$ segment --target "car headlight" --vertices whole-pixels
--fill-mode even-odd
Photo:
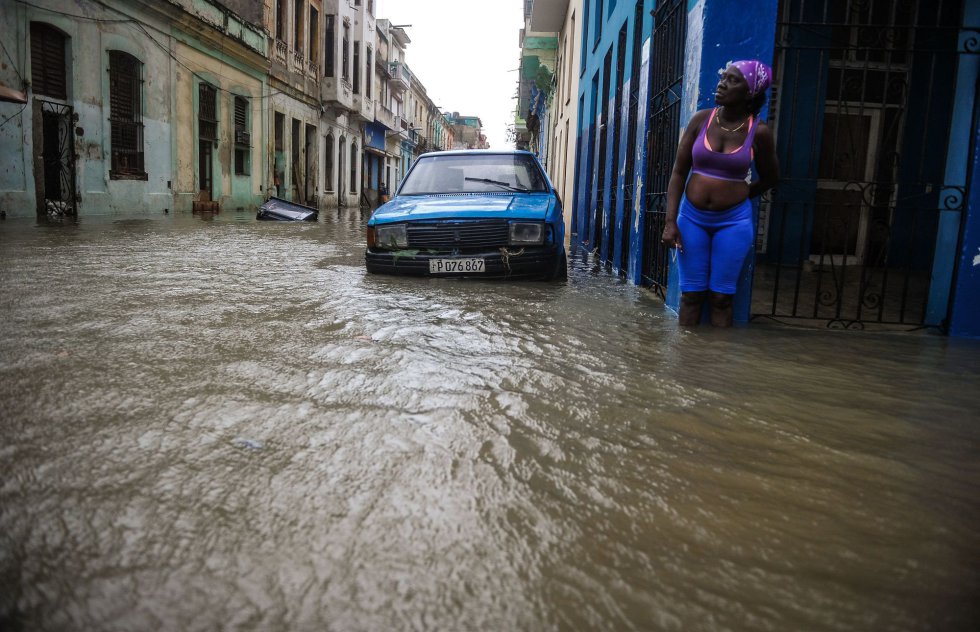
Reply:
[[[509,245],[539,245],[543,243],[544,235],[544,224],[539,222],[514,222],[509,225]]]
[[[375,240],[378,247],[391,249],[400,248],[407,248],[408,244],[407,233],[405,224],[395,224],[393,225],[376,226],[375,231]]]

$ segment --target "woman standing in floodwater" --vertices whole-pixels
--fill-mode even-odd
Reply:
[[[679,145],[667,192],[667,216],[662,238],[664,244],[677,248],[681,295],[679,322],[683,325],[697,325],[705,301],[709,302],[712,325],[724,327],[732,326],[733,298],[739,273],[754,239],[753,217],[751,199],[772,188],[778,180],[778,164],[772,132],[765,123],[756,119],[765,101],[766,92],[771,82],[771,68],[756,60],[733,61],[723,70],[715,94],[716,108],[698,111],[692,118]],[[750,165],[754,160],[759,180],[749,183]]]

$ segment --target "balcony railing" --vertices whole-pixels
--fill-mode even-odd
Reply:
[[[275,39],[275,56],[276,60],[283,64],[287,64],[287,59],[288,49],[287,45],[283,40]]]
[[[391,79],[390,83],[392,88],[398,91],[402,91],[406,90],[410,87],[412,75],[405,64],[399,61],[395,61],[389,63],[389,75]]]

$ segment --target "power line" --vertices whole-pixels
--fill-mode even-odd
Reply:
[[[27,104],[25,103],[20,110],[3,121],[0,125],[1,130],[7,123],[20,115],[26,108]]]

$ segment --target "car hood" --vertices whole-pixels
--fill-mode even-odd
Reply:
[[[377,209],[372,216],[371,223],[385,223],[403,221],[470,218],[477,219],[491,218],[510,219],[533,219],[546,221],[553,210],[553,198],[549,193],[529,194],[479,194],[399,196]]]

